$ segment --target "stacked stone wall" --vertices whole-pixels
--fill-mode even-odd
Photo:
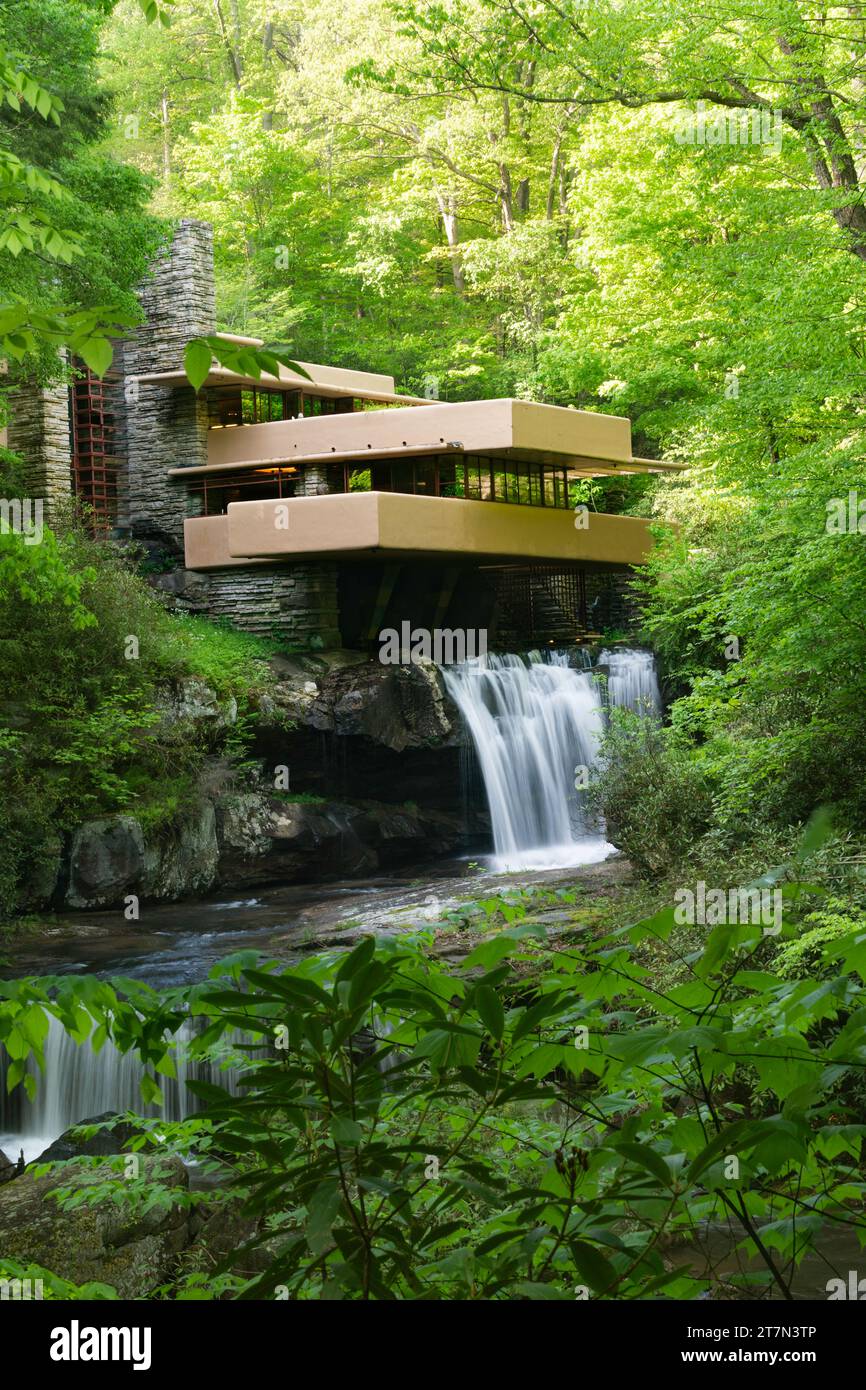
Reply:
[[[70,498],[72,489],[69,396],[67,385],[62,382],[48,387],[18,387],[9,392],[7,435],[7,447],[23,458],[24,495],[45,501],[45,521],[50,521],[52,510]]]
[[[614,630],[633,633],[639,625],[639,615],[637,602],[631,588],[634,575],[631,570],[588,572],[586,578],[588,620],[590,629],[594,631]]]
[[[150,541],[164,539],[168,545],[182,552],[184,517],[198,513],[197,499],[168,475],[171,468],[206,464],[209,417],[208,393],[196,394],[190,386],[140,385],[137,380],[140,375],[182,370],[185,345],[192,338],[213,333],[215,328],[215,299],[212,234],[210,225],[187,218],[179,223],[173,241],[155,265],[153,276],[139,291],[146,322],[123,348],[128,459],[123,515],[118,520],[134,537]]]
[[[297,565],[273,567],[260,564],[211,572],[209,588],[209,615],[215,619],[225,619],[240,628],[267,636],[276,636],[295,646],[333,648],[341,645],[336,565],[328,562],[314,562]]]

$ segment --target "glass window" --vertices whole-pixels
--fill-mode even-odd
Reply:
[[[217,422],[221,425],[240,424],[242,416],[241,390],[220,391],[217,400]]]
[[[372,461],[370,472],[372,490],[377,491],[389,492],[393,490],[392,485],[392,467],[389,461]]]
[[[529,480],[529,498],[530,504],[536,506],[541,505],[542,501],[541,478],[541,468],[539,464],[529,462],[528,466]]]
[[[414,490],[414,478],[413,461],[401,459],[391,463],[391,491],[411,494]]]
[[[462,495],[463,487],[462,463],[453,457],[447,455],[438,458],[439,480],[439,495],[445,497],[456,497]]]
[[[467,496],[476,500],[482,500],[482,470],[480,465],[480,461],[477,456],[473,456],[471,460],[467,464]]]
[[[433,457],[421,457],[415,460],[414,477],[414,490],[417,494],[430,495],[435,495],[435,461]]]

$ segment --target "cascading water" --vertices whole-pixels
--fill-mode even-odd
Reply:
[[[572,669],[557,652],[547,662],[533,652],[527,661],[516,655],[488,656],[457,666],[442,668],[447,690],[459,709],[473,741],[490,811],[495,849],[495,867],[505,870],[552,867],[597,861],[613,851],[594,825],[588,824],[574,769],[594,765],[604,717],[598,687],[589,671]]]
[[[643,715],[657,715],[662,707],[654,658],[651,652],[637,649],[623,648],[614,650],[606,649],[599,654],[597,665],[608,668],[608,701],[611,706],[624,707]]]
[[[592,819],[584,803],[583,778],[575,772],[595,766],[605,717],[599,684],[590,667],[573,668],[566,653],[533,654],[524,659],[516,655],[488,655],[472,662],[441,668],[446,688],[461,714],[475,749],[489,807],[495,850],[492,867],[502,871],[567,867],[599,862],[615,850],[604,838],[602,825]],[[609,671],[608,703],[626,705],[642,713],[660,708],[652,654],[631,649],[604,652]]]
[[[134,1051],[123,1054],[109,1042],[96,1054],[87,1042],[78,1046],[59,1021],[52,1016],[44,1046],[45,1071],[41,1074],[33,1058],[28,1059],[27,1070],[36,1082],[35,1100],[29,1102],[21,1086],[9,1097],[4,1095],[0,1112],[0,1150],[15,1159],[22,1148],[27,1163],[38,1156],[69,1127],[100,1114],[127,1111],[175,1120],[188,1116],[199,1107],[188,1087],[188,1080],[208,1080],[236,1094],[240,1073],[238,1068],[190,1059],[187,1048],[195,1033],[191,1024],[184,1024],[178,1032],[173,1053],[178,1078],[160,1078],[164,1101],[163,1106],[143,1106],[139,1084],[145,1068]]]

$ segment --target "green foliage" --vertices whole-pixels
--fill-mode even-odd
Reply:
[[[625,710],[611,709],[610,722],[601,743],[599,768],[592,781],[591,796],[598,808],[603,812],[611,838],[640,872],[651,878],[661,877],[685,860],[692,846],[710,829],[713,821],[712,785],[680,735],[652,719]]]
[[[5,0],[0,5],[0,349],[13,368],[11,376],[56,378],[59,371],[58,351],[65,346],[100,375],[112,361],[112,341],[140,319],[140,309],[131,291],[158,245],[161,228],[142,208],[148,185],[137,173],[96,152],[95,146],[105,129],[107,106],[95,80],[100,31],[109,7],[76,0]]]
[[[11,1281],[8,1298],[15,1298],[16,1286],[15,1281],[21,1281],[23,1290],[30,1288],[30,1298],[38,1296],[46,1301],[117,1300],[117,1293],[113,1287],[101,1282],[92,1281],[79,1285],[58,1276],[39,1264],[23,1264],[5,1257],[0,1263],[0,1279]]]
[[[221,696],[234,696],[245,700],[256,694],[264,693],[270,685],[267,660],[280,649],[279,644],[257,635],[234,628],[227,622],[215,622],[202,618],[178,614],[164,627],[166,645],[174,650],[180,669],[191,671],[202,678]]]
[[[828,1221],[863,1240],[863,1125],[847,1099],[859,1084],[866,1039],[866,935],[861,922],[814,944],[817,978],[781,978],[775,964],[779,942],[756,925],[729,923],[713,928],[684,960],[672,937],[675,916],[669,907],[640,922],[549,944],[542,928],[517,914],[455,966],[428,951],[425,938],[365,939],[350,952],[312,957],[286,968],[244,952],[214,968],[212,983],[161,997],[132,981],[19,981],[2,986],[0,1037],[14,1059],[11,1085],[20,1083],[27,1052],[39,1053],[48,1011],[83,1039],[95,1030],[160,1070],[187,1007],[207,1020],[193,1047],[202,1055],[238,1030],[250,1040],[242,1094],[194,1082],[206,1109],[178,1126],[151,1120],[136,1145],[154,1142],[162,1153],[195,1151],[233,1175],[216,1200],[240,1199],[256,1226],[245,1252],[257,1251],[263,1272],[225,1289],[226,1296],[302,1299],[456,1299],[693,1298],[714,1287],[713,1277],[663,1254],[723,1221],[746,1270],[725,1275],[726,1287],[790,1296],[791,1276]],[[64,1202],[112,1199],[133,1211],[172,1198],[157,1178],[152,1186],[70,1184]],[[786,951],[812,919],[799,916],[808,885],[786,884],[782,944]],[[229,1273],[189,1270],[168,1297],[212,1297],[211,1278]],[[677,982],[658,989],[655,961],[668,955],[679,962]]]
[[[779,950],[774,965],[781,979],[825,978],[832,974],[836,961],[827,958],[826,948],[840,941],[851,938],[853,934],[866,932],[866,914],[853,908],[850,902],[830,898],[821,911],[810,913],[804,918],[802,933]]]
[[[193,339],[186,346],[184,356],[184,367],[190,383],[198,390],[204,383],[209,373],[214,359],[227,370],[260,380],[263,374],[279,379],[281,365],[303,378],[310,379],[309,372],[280,349],[264,349],[244,344],[239,346],[215,335]]]
[[[267,659],[274,647],[266,641],[200,620],[170,616],[135,571],[134,559],[108,543],[92,540],[72,521],[56,532],[46,529],[41,544],[29,546],[24,536],[11,532],[0,537],[0,626],[6,635],[0,687],[0,760],[6,792],[0,812],[0,909],[10,911],[21,889],[57,852],[58,836],[85,820],[123,811],[139,815],[147,826],[166,821],[189,805],[203,757],[223,740],[226,753],[242,756],[251,735],[251,711],[269,683]],[[166,720],[167,698],[177,683],[194,676],[206,684],[226,707],[233,699],[238,710],[234,726],[208,734],[205,721]]]

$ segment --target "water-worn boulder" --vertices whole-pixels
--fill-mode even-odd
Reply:
[[[260,715],[264,733],[270,724],[283,729],[287,718],[300,726],[345,737],[361,737],[392,751],[438,746],[455,740],[458,728],[458,717],[445,691],[440,672],[433,662],[423,661],[402,666],[381,664],[352,655],[353,660],[337,660],[338,654],[328,654],[319,659],[294,660],[276,657],[271,665],[277,678],[273,691],[261,703]]]
[[[202,721],[216,729],[228,727],[234,724],[237,718],[237,701],[232,697],[221,701],[214,690],[204,681],[195,677],[187,677],[161,689],[159,696],[159,707],[163,728],[184,722],[193,723]]]
[[[139,882],[145,863],[144,837],[140,824],[132,816],[119,816],[85,823],[74,832],[69,859],[69,870],[66,907],[85,908],[109,905],[117,902]]]
[[[204,893],[217,884],[232,887],[363,874],[451,850],[460,836],[450,812],[459,804],[459,720],[433,662],[388,667],[357,652],[273,657],[273,683],[261,700],[253,755],[261,759],[262,774],[239,773],[224,760],[224,731],[238,719],[236,702],[221,700],[205,681],[192,677],[169,684],[159,694],[162,724],[179,747],[191,738],[199,751],[210,746],[193,804],[166,823],[145,829],[133,816],[117,815],[79,825],[66,849],[59,840],[38,880],[26,886],[21,906],[61,905],[69,909],[124,908],[129,894],[143,901],[173,900]],[[392,792],[430,809],[368,801],[369,792],[388,797]],[[287,771],[304,796],[281,795],[276,773]]]
[[[144,899],[171,900],[208,890],[215,881],[219,856],[215,808],[211,799],[204,797],[166,825],[145,833],[137,819],[126,815],[85,823],[74,832],[70,852],[65,907],[79,909],[122,906],[130,893]]]
[[[242,884],[250,881],[247,876],[248,869],[269,852],[271,847],[270,830],[272,813],[268,797],[261,791],[247,791],[221,794],[216,803],[216,818],[219,849],[219,875],[221,882]]]
[[[263,791],[258,794],[246,793],[223,803],[218,810],[220,846],[219,881],[226,886],[251,886],[274,882],[308,881],[364,874],[451,851],[460,839],[462,828],[458,817],[407,805],[398,806],[372,801],[353,803],[334,800],[294,800]]]
[[[145,846],[144,870],[140,886],[142,895],[148,898],[173,900],[190,894],[207,891],[215,881],[219,859],[215,809],[212,801],[204,800],[176,818],[168,825],[148,835]]]
[[[183,1265],[193,1270],[212,1268],[216,1264],[230,1261],[229,1267],[232,1273],[243,1278],[249,1278],[265,1270],[274,1251],[269,1252],[266,1245],[250,1250],[243,1249],[260,1228],[262,1218],[246,1216],[239,1201],[229,1201],[218,1206],[209,1214],[192,1217],[192,1228],[195,1240],[184,1255]]]
[[[79,1125],[68,1129],[38,1156],[37,1163],[57,1163],[81,1156],[109,1156],[122,1153],[129,1143],[139,1132],[137,1126],[120,1121],[107,1128],[106,1122],[118,1119],[113,1112],[105,1112],[97,1116],[90,1117],[79,1122],[80,1126],[101,1125],[96,1133],[86,1138],[78,1133]]]
[[[125,1182],[122,1169],[108,1163],[92,1169],[71,1163],[44,1177],[36,1178],[31,1170],[0,1187],[0,1246],[5,1258],[23,1263],[38,1263],[59,1276],[79,1284],[96,1281],[112,1285],[123,1299],[145,1298],[154,1287],[171,1277],[179,1253],[190,1243],[189,1210],[180,1205],[154,1207],[148,1212],[105,1200],[63,1211],[52,1194],[72,1182],[79,1189],[107,1181]],[[140,1157],[140,1176],[182,1193],[188,1185],[187,1171],[179,1159],[156,1156]]]

